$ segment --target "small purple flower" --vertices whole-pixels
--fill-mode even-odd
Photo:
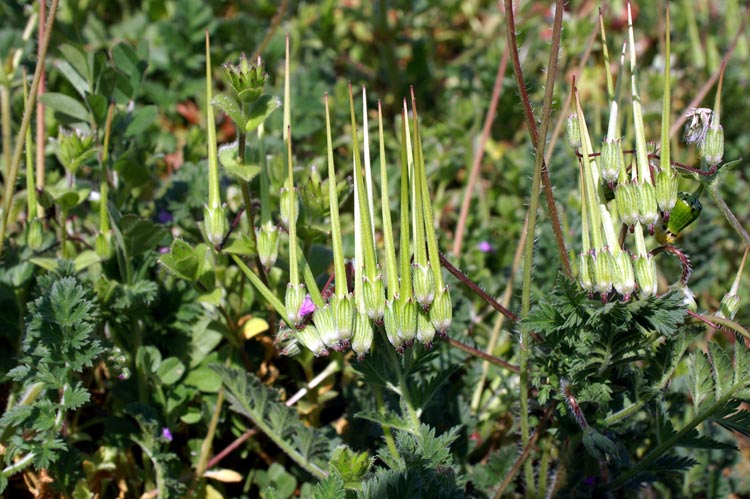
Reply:
[[[299,313],[300,317],[306,316],[314,312],[316,307],[312,301],[310,296],[311,295],[307,294],[300,308]]]
[[[589,487],[593,487],[596,485],[597,481],[597,477],[595,476],[589,476],[583,480],[583,484]]]
[[[476,247],[482,252],[484,253],[488,253],[494,251],[494,249],[491,244],[487,241],[482,241],[478,243]]]
[[[159,251],[160,254],[165,254],[170,252],[170,247],[160,247],[158,251]]]
[[[173,439],[171,432],[168,427],[164,427],[162,430],[162,436],[169,442],[171,442]]]
[[[168,210],[164,209],[163,209],[158,212],[157,217],[157,221],[162,224],[166,224],[172,222],[173,220],[173,216]]]

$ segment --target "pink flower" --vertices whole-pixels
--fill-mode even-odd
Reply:
[[[307,294],[300,308],[299,313],[300,317],[306,316],[314,312],[316,307],[312,301],[310,296],[311,295]]]
[[[484,253],[488,253],[494,251],[494,250],[491,244],[487,241],[482,241],[477,244],[477,249]]]
[[[162,435],[167,441],[171,442],[173,439],[173,437],[169,428],[165,427],[162,430]]]

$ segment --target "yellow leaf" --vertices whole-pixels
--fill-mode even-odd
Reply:
[[[203,477],[208,478],[214,479],[221,482],[240,482],[243,478],[241,474],[235,471],[227,469],[221,469],[217,470],[209,470],[203,473]]]
[[[245,322],[242,327],[242,333],[245,339],[248,340],[263,332],[267,331],[269,329],[269,325],[265,319],[259,318],[251,318]]]

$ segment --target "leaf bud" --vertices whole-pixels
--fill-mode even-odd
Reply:
[[[315,356],[326,356],[330,353],[325,347],[325,345],[314,325],[309,324],[303,329],[297,331],[296,336],[300,343],[311,351],[312,351]]]
[[[57,157],[65,169],[72,174],[75,174],[82,165],[96,154],[96,150],[94,147],[94,135],[80,129],[66,130],[60,127],[57,142]]]
[[[715,167],[722,161],[724,149],[724,138],[723,127],[720,125],[712,125],[708,128],[703,141],[699,143],[700,151],[709,167]]]
[[[256,232],[258,256],[267,273],[275,263],[278,257],[279,237],[279,230],[270,220],[254,230]]]
[[[572,149],[577,150],[581,147],[582,143],[581,140],[581,136],[580,125],[577,114],[572,114],[568,116],[566,123],[566,135],[568,144]]]
[[[354,326],[354,330],[351,343],[351,348],[357,355],[358,360],[362,361],[372,346],[374,334],[372,325],[369,317],[365,314],[359,312],[355,315]]]
[[[452,323],[452,306],[450,294],[447,286],[443,286],[442,288],[437,290],[435,297],[429,312],[431,322],[434,328],[439,335],[446,335]]]
[[[636,281],[641,291],[641,297],[648,297],[656,294],[657,290],[657,275],[655,261],[651,255],[642,255],[635,258],[634,267]]]
[[[260,97],[263,91],[267,76],[264,70],[263,61],[259,58],[256,64],[251,64],[243,53],[236,65],[228,63],[223,66],[227,78],[239,101],[247,103],[252,103]]]
[[[605,138],[602,146],[600,160],[599,164],[603,180],[611,185],[617,180],[622,164],[622,155],[620,139],[613,139]]]
[[[413,266],[413,283],[414,297],[424,310],[428,310],[434,298],[435,289],[434,280],[434,275],[429,264],[423,265],[415,263]]]
[[[218,206],[209,207],[208,205],[204,205],[204,229],[206,236],[210,243],[217,247],[220,245],[224,238],[226,232],[227,226],[224,210],[222,206]]]

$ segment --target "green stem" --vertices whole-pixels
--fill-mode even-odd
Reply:
[[[24,147],[24,138],[31,121],[40,81],[44,68],[45,61],[59,0],[52,0],[49,9],[49,13],[46,20],[44,37],[41,43],[37,63],[28,98],[24,104],[24,112],[18,132],[13,156],[8,170],[9,174],[5,179],[5,190],[2,202],[2,213],[0,213],[0,257],[2,254],[15,184],[15,180],[17,175]]]
[[[1,127],[2,125],[3,161],[6,169],[4,173],[6,181],[10,178],[10,171],[12,154],[11,145],[11,119],[10,115],[11,111],[10,98],[10,82],[0,85],[0,113],[2,116]]]
[[[391,365],[395,367],[398,381],[398,393],[402,398],[407,409],[407,412],[412,425],[412,432],[417,435],[420,425],[419,415],[413,404],[413,402],[407,380],[406,381],[400,359],[393,348],[386,347],[385,349],[389,356]]]
[[[721,196],[718,189],[718,175],[709,181],[707,186],[709,195],[729,223],[741,238],[746,245],[750,245],[750,235],[745,229],[726,203]]]
[[[393,435],[389,426],[381,425],[388,450],[395,460],[400,460],[400,455],[397,449]],[[375,384],[373,386],[378,412],[382,415],[386,415],[386,410],[383,397],[382,389],[380,385]]]
[[[340,298],[346,297],[348,293],[346,278],[339,213],[337,186],[333,155],[333,148],[332,144],[328,96],[326,93],[325,100],[326,122],[328,172],[329,201],[330,205],[331,232],[333,247],[335,287],[336,296]]]
[[[290,328],[295,328],[294,323],[288,318],[285,306],[252,270],[236,255],[232,254],[231,256],[240,269],[246,276],[254,286],[268,302]]]

